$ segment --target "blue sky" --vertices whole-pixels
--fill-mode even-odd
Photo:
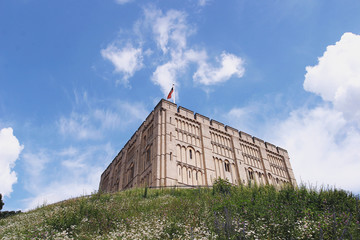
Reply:
[[[297,180],[313,186],[334,186],[360,194],[360,154],[358,150],[360,143],[360,16],[360,2],[353,0],[337,1],[321,0],[218,1],[212,0],[184,1],[92,0],[66,1],[25,0],[0,1],[0,192],[5,195],[5,210],[27,209],[96,191],[101,174],[160,99],[166,96],[171,87],[175,83],[177,104],[263,139],[288,150]]]

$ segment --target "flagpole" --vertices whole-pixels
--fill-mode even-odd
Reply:
[[[176,96],[175,87],[173,83],[174,96],[174,104],[176,104],[176,100],[175,102]]]

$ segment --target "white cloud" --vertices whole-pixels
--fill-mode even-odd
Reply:
[[[302,182],[314,186],[334,186],[353,191],[356,193],[360,193],[360,184],[357,180],[360,169],[360,152],[357,150],[360,143],[360,132],[358,126],[353,122],[348,121],[344,116],[342,112],[336,110],[329,104],[321,104],[314,108],[309,108],[305,107],[291,111],[289,116],[284,119],[277,119],[269,114],[264,107],[270,107],[267,105],[252,103],[251,105],[241,108],[234,108],[224,115],[224,123],[255,136],[263,139],[287,150],[291,159],[290,161],[298,183]],[[263,114],[267,115],[264,121],[258,119],[263,119]]]
[[[92,114],[94,118],[94,120],[99,121],[103,129],[114,129],[121,124],[122,118],[120,115],[112,110],[108,109],[95,109],[93,113]]]
[[[164,14],[160,10],[152,9],[145,10],[146,21],[148,25],[152,26],[153,31],[157,44],[165,55],[169,52],[170,60],[163,64],[158,66],[153,74],[152,79],[153,82],[161,87],[162,92],[166,95],[173,84],[179,87],[178,78],[181,73],[186,70],[186,68],[190,63],[194,63],[198,65],[198,69],[193,76],[194,80],[205,85],[210,85],[226,81],[233,76],[242,77],[244,73],[244,61],[235,55],[224,52],[221,55],[221,59],[217,59],[221,66],[217,68],[212,66],[208,63],[207,54],[205,50],[198,51],[191,48],[187,47],[187,37],[194,33],[194,30],[186,23],[186,14],[179,11],[171,10]]]
[[[360,100],[360,36],[346,32],[338,43],[328,46],[323,56],[319,58],[319,63],[315,66],[306,68],[307,72],[305,76],[304,89],[321,96],[325,102],[312,109],[306,108],[294,110],[288,119],[279,122],[277,126],[270,130],[269,136],[289,151],[293,167],[298,181],[300,177],[306,183],[325,185],[329,184],[349,190],[360,192],[360,183],[357,176],[360,171],[360,152],[358,151],[360,143],[360,112],[359,108]]]
[[[71,146],[67,148],[66,148],[59,152],[59,155],[62,156],[73,156],[77,154],[78,154],[78,149],[75,148]]]
[[[153,72],[152,80],[155,84],[159,85],[164,95],[166,96],[174,83],[178,90],[180,84],[178,80],[179,76],[185,71],[190,63],[204,63],[207,58],[207,54],[205,50],[200,51],[196,51],[192,49],[189,49],[185,51],[179,51],[177,52],[173,51],[171,55],[171,60],[162,65],[158,65],[154,73]],[[174,93],[177,95],[177,92]]]
[[[47,166],[51,161],[51,159],[54,159],[54,156],[53,156],[43,149],[35,153],[30,152],[24,153],[23,158],[24,165],[26,170],[26,178],[24,175],[23,178],[29,179],[26,181],[24,181],[24,187],[27,191],[32,192],[37,191],[37,190],[43,181],[46,175],[43,171],[45,170]]]
[[[43,150],[42,150],[37,153],[38,154],[29,153],[25,153],[23,157],[26,168],[27,173],[34,179],[39,178],[47,163],[50,162],[51,157]]]
[[[198,2],[199,6],[205,6],[208,2],[210,0],[199,0]]]
[[[143,62],[142,49],[140,48],[135,48],[129,44],[121,49],[120,49],[113,44],[110,44],[106,49],[102,49],[101,52],[102,57],[112,62],[115,68],[115,71],[123,74],[123,80],[126,85],[129,78],[133,76],[136,71],[140,70],[143,66]]]
[[[43,150],[33,153],[26,154],[26,162],[31,162],[25,166],[40,166],[40,170],[36,171],[31,167],[25,169],[27,173],[26,178],[27,183],[25,187],[32,196],[26,199],[24,209],[28,210],[44,204],[49,204],[73,197],[89,194],[97,190],[99,185],[100,177],[101,173],[114,155],[115,151],[109,143],[96,146],[91,146],[80,148],[69,147],[58,151],[47,150]]]
[[[305,76],[304,89],[319,95],[326,101],[331,101],[336,109],[344,113],[346,118],[350,120],[356,120],[360,125],[360,108],[357,107],[360,103],[360,36],[352,33],[344,33],[340,40],[334,45],[328,46],[322,57],[318,58],[319,62],[316,66],[309,66],[305,68],[307,72]]]
[[[239,78],[243,76],[244,72],[244,60],[234,54],[223,52],[218,60],[220,66],[216,67],[210,63],[205,49],[197,50],[188,45],[188,38],[196,32],[196,27],[187,22],[187,14],[183,11],[173,10],[163,11],[154,7],[144,8],[144,17],[135,23],[133,29],[133,34],[127,41],[132,43],[137,42],[141,48],[134,48],[130,45],[120,50],[112,44],[101,51],[103,57],[111,61],[114,65],[117,72],[124,74],[124,81],[128,84],[128,79],[133,76],[135,71],[139,70],[144,64],[147,67],[155,67],[151,79],[155,85],[159,85],[161,90],[165,96],[166,96],[174,83],[177,89],[175,94],[178,95],[179,90],[181,83],[180,78],[182,74],[186,73],[190,64],[195,64],[198,68],[196,72],[193,76],[194,81],[207,86],[226,81],[235,76]],[[199,5],[205,5],[208,1],[200,1]],[[113,42],[120,42],[124,39],[118,39]],[[141,47],[148,46],[145,51]],[[142,63],[149,60],[149,64]],[[156,46],[152,48],[154,42]],[[135,34],[136,38],[132,38]]]
[[[360,171],[360,152],[357,150],[360,145],[360,133],[356,127],[347,122],[342,113],[326,106],[319,106],[313,109],[300,109],[292,112],[289,118],[279,123],[276,127],[271,130],[270,138],[282,147],[288,150],[290,156],[293,169],[299,183],[301,178],[305,183],[310,183],[317,186],[324,185],[329,185],[339,187],[357,192],[360,192],[360,184],[358,180],[358,174]]]
[[[132,2],[133,1],[135,0],[115,0],[115,2],[121,5]]]
[[[177,79],[179,73],[185,66],[185,62],[179,62],[179,64],[176,64],[176,62],[170,61],[166,63],[157,67],[151,79],[157,85],[159,85],[164,95],[167,95],[170,90],[172,86],[172,84],[175,84],[175,86],[179,86]]]
[[[224,116],[226,123],[231,126],[238,129],[240,131],[242,131],[252,135],[253,134],[255,129],[258,129],[258,124],[256,120],[259,116],[258,111],[259,113],[259,110],[257,106],[253,105],[249,105],[249,106],[241,108],[233,108],[227,113]]]
[[[194,80],[201,83],[205,85],[210,85],[219,83],[224,82],[230,79],[234,75],[240,78],[244,75],[245,70],[244,65],[244,61],[243,59],[232,54],[227,53],[223,52],[221,55],[221,59],[217,59],[221,66],[217,68],[212,66],[204,61],[200,61],[198,69],[193,76]]]
[[[16,173],[11,169],[14,167],[15,163],[24,147],[24,146],[20,144],[18,140],[13,134],[13,128],[4,128],[0,130],[0,189],[0,193],[6,196],[10,196],[12,189],[12,185],[17,182],[17,178]]]
[[[359,36],[346,32],[338,43],[328,47],[316,66],[306,68],[307,72],[304,83],[304,89],[320,95],[324,101],[311,108],[303,106],[290,112],[289,116],[284,119],[278,119],[267,111],[275,107],[273,102],[252,104],[242,108],[232,108],[225,116],[230,125],[236,127],[240,130],[249,129],[250,134],[263,134],[265,140],[288,150],[292,165],[297,181],[314,186],[335,186],[358,193],[360,192],[359,174],[360,170],[360,126],[358,109],[360,92],[358,86],[360,69]],[[266,116],[262,122],[264,112]],[[279,102],[284,105],[283,101]]]
[[[146,116],[150,113],[149,112],[142,103],[138,102],[118,102],[117,105],[119,111],[124,113],[128,122],[127,121],[128,124],[134,121],[135,120],[145,120]]]
[[[150,8],[144,10],[145,16],[145,24],[152,27],[153,34],[157,44],[165,55],[169,49],[177,51],[186,48],[187,37],[193,32],[187,24],[186,19],[186,15],[184,12],[175,10],[170,10],[163,14],[161,10]]]
[[[133,123],[137,121],[143,121],[149,113],[149,112],[142,103],[136,102],[127,102],[119,101],[115,103],[114,108],[102,109],[95,109],[91,114],[94,120],[96,120],[100,126],[98,128],[103,131],[108,130],[120,129],[124,129]]]
[[[204,62],[208,59],[207,52],[204,50],[199,51],[192,49],[188,49],[184,54],[185,59],[188,61],[198,63]]]
[[[90,139],[98,139],[102,137],[102,134],[100,130],[94,127],[93,119],[87,114],[81,114],[74,112],[73,111],[69,117],[61,117],[59,120],[58,125],[60,133],[65,136],[69,136],[74,137],[74,138],[79,140]]]
[[[164,95],[166,96],[174,83],[179,88],[178,77],[185,69],[188,64],[188,61],[184,55],[184,51],[186,50],[187,37],[194,32],[190,29],[186,21],[186,14],[183,12],[175,10],[170,10],[164,14],[161,10],[150,8],[144,10],[145,16],[144,26],[151,26],[153,36],[157,45],[161,50],[166,59],[163,63],[158,65],[153,73],[151,80],[157,85],[159,85]]]
[[[26,206],[24,212],[30,210],[40,206],[55,203],[64,200],[76,197],[89,195],[97,190],[96,184],[99,184],[99,179],[93,178],[95,179],[89,179],[89,183],[69,182],[55,182],[43,187],[43,189],[34,197],[24,199]],[[101,172],[90,172],[96,176],[100,176]]]
[[[110,130],[123,130],[130,125],[138,121],[143,121],[149,113],[143,104],[138,102],[132,102],[118,101],[113,103],[108,108],[93,108],[91,102],[88,109],[88,110],[81,113],[73,111],[68,117],[62,116],[57,123],[59,131],[63,136],[79,140],[97,140],[102,139],[105,133]]]

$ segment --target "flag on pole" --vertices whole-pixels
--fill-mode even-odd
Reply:
[[[173,86],[170,91],[167,97],[167,99],[171,99],[172,97],[172,95],[174,91],[174,86]]]

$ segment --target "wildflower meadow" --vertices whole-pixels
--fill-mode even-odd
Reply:
[[[295,189],[287,185],[280,190],[270,186],[231,186],[227,181],[219,179],[212,188],[181,189],[175,188],[154,189],[140,188],[109,194],[96,193],[89,196],[85,196],[42,207],[23,213],[0,219],[0,239],[360,239],[360,204],[359,197],[345,191],[332,188],[324,189],[315,189],[302,186]]]

